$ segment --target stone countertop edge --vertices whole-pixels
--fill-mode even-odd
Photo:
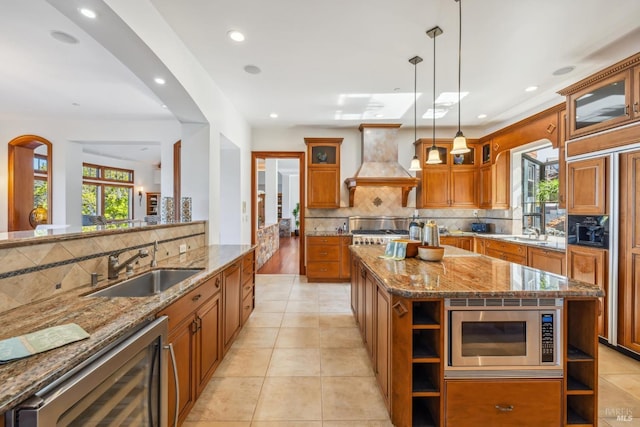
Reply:
[[[365,263],[373,275],[386,289],[388,293],[408,298],[554,298],[577,297],[592,298],[604,296],[604,292],[596,285],[581,282],[533,268],[478,254],[449,246],[445,246],[445,256],[442,261],[433,262],[412,258],[397,261],[379,258],[383,253],[382,247],[350,245],[351,251]],[[534,286],[540,286],[542,280],[556,284],[547,289],[525,289],[525,281],[519,282],[512,280],[512,271],[520,275],[525,274],[538,281]]]
[[[189,251],[184,254],[158,262],[158,268],[197,268],[203,270],[158,295],[146,297],[86,297],[85,295],[121,281],[128,277],[123,277],[117,280],[101,282],[98,287],[84,286],[64,292],[54,297],[5,312],[0,314],[0,324],[6,325],[0,333],[0,340],[21,335],[48,327],[75,322],[90,334],[89,338],[72,344],[0,365],[0,382],[3,386],[0,392],[0,414],[14,407],[63,375],[105,347],[132,332],[145,321],[154,319],[157,313],[184,295],[220,272],[257,246],[248,245],[214,245]],[[144,273],[146,269],[137,271],[136,275]]]

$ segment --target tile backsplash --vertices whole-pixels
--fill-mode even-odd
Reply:
[[[148,249],[150,253],[148,257],[140,259],[134,270],[150,263],[153,244],[157,239],[159,246],[156,259],[159,261],[179,254],[179,246],[186,243],[188,250],[206,246],[205,221],[167,226],[152,226],[121,230],[112,230],[102,233],[89,233],[75,237],[62,236],[58,239],[47,239],[40,242],[31,241],[0,249],[0,313],[32,302],[53,296],[57,293],[90,284],[90,273],[98,273],[104,280],[107,276],[107,258],[110,253],[119,252],[121,260],[126,260],[140,249]]]

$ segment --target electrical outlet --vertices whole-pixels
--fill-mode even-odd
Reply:
[[[474,209],[473,211],[473,215],[477,217],[478,215],[478,210]]]
[[[179,253],[182,254],[186,253],[187,249],[187,245],[185,244],[181,244],[179,247]]]

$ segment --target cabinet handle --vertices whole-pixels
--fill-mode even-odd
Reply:
[[[637,101],[634,103],[634,107],[633,109],[634,113],[636,113],[640,112],[638,106],[639,108],[639,103]]]
[[[243,308],[247,309],[250,309],[251,307],[251,305],[248,305]]]
[[[400,302],[398,300],[392,307],[396,313],[398,317],[402,317],[408,313],[408,309]]]
[[[201,330],[202,328],[202,319],[198,316],[197,315],[196,320],[197,330]]]
[[[366,272],[364,268],[361,268],[361,277],[364,278],[366,277]]]
[[[198,329],[197,321],[195,319],[191,324],[191,331],[192,333],[196,333]]]
[[[499,405],[495,405],[495,408],[502,412],[511,412],[514,410],[514,406],[512,405],[505,406]]]
[[[196,302],[201,298],[201,294],[197,294],[199,295],[194,295],[196,296],[192,297],[192,301],[195,302]]]
[[[179,380],[175,354],[172,343],[167,344],[163,348],[168,350],[170,354],[172,368],[173,372],[174,380],[175,404],[174,420],[172,426],[175,427],[178,427],[179,403],[180,400],[179,395],[180,386],[179,388]]]
[[[627,105],[629,104],[625,105],[625,115],[629,116],[629,105]]]
[[[218,278],[220,277],[216,278],[215,283],[215,287],[218,288],[220,287],[220,278]]]

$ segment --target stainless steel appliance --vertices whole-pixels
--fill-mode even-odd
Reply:
[[[391,217],[387,216],[373,217],[354,216],[349,218],[349,229],[353,236],[352,243],[357,245],[361,244],[366,245],[386,245],[390,240],[397,239],[405,239],[409,238],[409,227],[410,219],[403,217]]]
[[[609,215],[594,216],[580,215],[568,215],[568,224],[567,243],[576,245],[587,246],[602,249],[609,249]]]
[[[164,348],[167,335],[168,318],[164,316],[145,325],[131,335],[100,352],[33,396],[13,410],[8,425],[14,427],[93,426],[144,426],[167,427],[167,365]],[[170,344],[167,348],[175,361]],[[171,419],[172,425],[177,424]]]
[[[535,377],[558,378],[563,376],[562,357],[562,322],[563,300],[552,298],[546,299],[489,298],[485,299],[445,299],[446,316],[445,377],[452,378],[476,378],[507,377],[520,378]]]

